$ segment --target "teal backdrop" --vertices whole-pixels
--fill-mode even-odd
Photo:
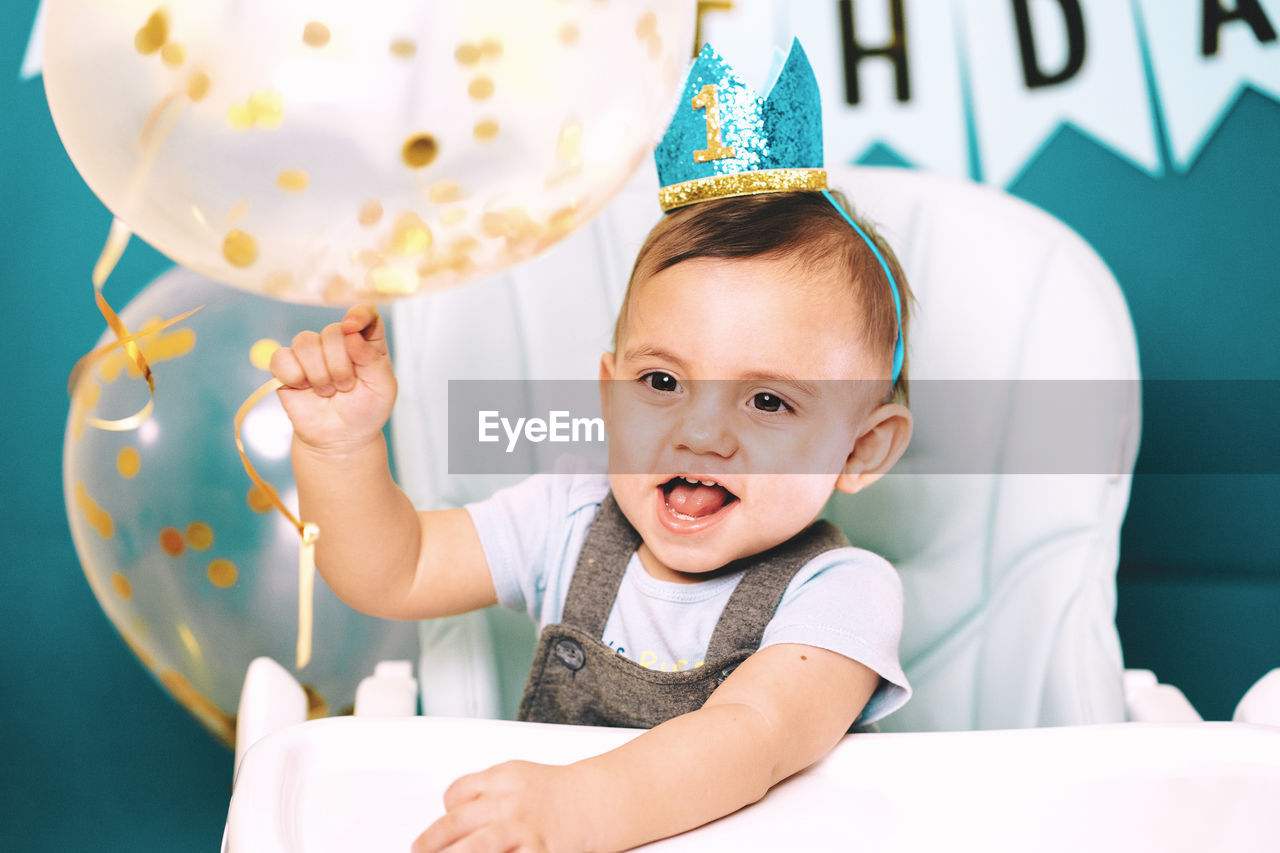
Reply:
[[[2,422],[7,482],[0,518],[5,587],[0,599],[0,728],[5,769],[0,784],[0,844],[12,850],[215,850],[230,793],[231,756],[159,687],[133,657],[98,607],[78,564],[65,517],[60,471],[68,371],[104,330],[92,301],[89,277],[111,219],[76,174],[53,131],[40,81],[18,78],[38,0],[10,0],[0,32],[0,163],[4,204],[0,232],[0,281],[9,352]],[[1280,297],[1280,104],[1258,91],[1243,89],[1191,168],[1153,177],[1083,134],[1064,126],[1044,145],[1008,189],[1068,222],[1099,251],[1123,285],[1135,322],[1145,376],[1166,379],[1280,379]],[[1161,440],[1188,420],[1221,419],[1222,441],[1275,442],[1277,433],[1235,435],[1229,412],[1196,410],[1148,418],[1123,541],[1117,618],[1128,665],[1151,668],[1184,691],[1207,718],[1227,719],[1245,688],[1280,660],[1280,475],[1145,474],[1178,469]],[[170,263],[135,240],[108,286],[113,303],[121,307]],[[876,148],[863,161],[896,162],[894,152]]]

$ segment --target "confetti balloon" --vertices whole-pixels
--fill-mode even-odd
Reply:
[[[180,264],[247,290],[291,301],[335,304],[392,298],[458,283],[524,259],[568,234],[602,207],[649,153],[668,116],[693,42],[693,0],[466,0],[275,0],[255,3],[215,0],[47,0],[44,77],[50,109],[64,146],[91,189],[130,229]]]
[[[233,290],[178,267],[147,287],[122,313],[131,329],[152,330],[138,342],[155,375],[154,410],[135,430],[114,431],[95,428],[93,419],[115,419],[142,410],[148,401],[148,387],[120,348],[78,373],[64,443],[64,484],[68,516],[78,556],[97,599],[130,648],[172,696],[226,743],[233,741],[235,713],[246,668],[253,658],[266,654],[288,667],[294,663],[298,624],[298,532],[248,479],[233,441],[233,416],[244,399],[267,379],[270,352],[304,328],[317,328],[340,317],[335,309],[295,306]],[[294,674],[306,687],[314,716],[341,713],[351,706],[357,684],[383,659],[417,659],[416,626],[363,616],[347,607],[317,578],[314,607],[314,648],[309,665]],[[298,506],[288,454],[293,431],[274,393],[249,412],[241,432],[250,460],[290,507]],[[202,302],[205,308],[175,326],[157,330],[160,321]]]

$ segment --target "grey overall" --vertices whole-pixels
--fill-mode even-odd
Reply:
[[[618,654],[601,639],[629,560],[641,541],[609,493],[590,527],[571,580],[561,623],[543,628],[518,716],[523,721],[648,728],[699,708],[734,668],[758,649],[765,630],[794,574],[817,554],[850,544],[843,534],[829,522],[819,521],[785,543],[752,558],[714,628],[703,667],[673,672],[651,670]]]

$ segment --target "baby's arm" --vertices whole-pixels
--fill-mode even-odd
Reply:
[[[289,347],[277,350],[271,361],[272,374],[284,384],[278,394],[294,428],[292,459],[302,519],[318,525],[317,566],[335,593],[353,608],[382,618],[419,619],[464,612],[496,603],[496,595],[477,533],[467,511],[460,509],[418,513],[392,478],[382,429],[390,415],[398,390],[387,347],[385,324],[373,307],[361,304],[319,332],[302,332]]]
[[[874,693],[880,677],[868,667],[833,652],[800,644],[778,644],[759,651],[740,665],[700,710],[674,718],[610,752],[563,767],[513,761],[457,780],[444,795],[447,814],[425,831],[412,848],[419,853],[449,849],[488,850],[612,851],[625,849],[697,827],[760,799],[774,784],[817,761],[834,747]]]

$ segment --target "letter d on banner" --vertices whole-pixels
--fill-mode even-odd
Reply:
[[[1086,46],[1085,33],[1079,0],[1057,0],[1063,19],[1067,47],[1065,60],[1060,69],[1047,73],[1041,66],[1030,15],[1029,0],[1012,0],[1025,83],[1029,89],[1063,83],[1078,73],[1084,62]]]
[[[1160,168],[1138,36],[1130,4],[1111,0],[1059,0],[1041,4],[1007,0],[957,0],[972,90],[973,109],[984,176],[992,184],[1008,186],[1062,124],[1073,124],[1154,175]]]

